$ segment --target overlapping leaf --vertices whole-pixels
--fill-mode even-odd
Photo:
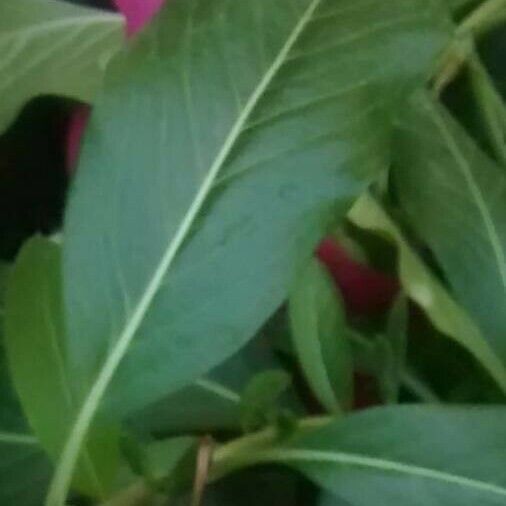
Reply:
[[[43,495],[49,482],[52,469],[48,458],[34,436],[30,434],[17,399],[12,387],[4,354],[3,322],[4,298],[4,276],[7,272],[7,265],[0,265],[0,504],[26,506],[40,506],[40,499]]]
[[[297,357],[306,378],[316,397],[328,412],[339,412],[350,407],[353,394],[353,360],[348,335],[345,312],[341,298],[333,282],[316,259],[311,259],[308,265],[299,276],[295,287],[292,291],[289,302],[292,338]]]
[[[54,458],[58,455],[62,444],[61,436],[74,418],[76,407],[71,386],[71,373],[67,368],[65,355],[60,271],[61,267],[60,246],[47,239],[35,237],[26,244],[19,256],[10,276],[6,297],[4,342],[13,382],[28,420],[41,443]],[[108,487],[115,476],[117,456],[117,442],[114,432],[100,430],[93,433],[84,449],[76,475],[76,485],[91,495],[104,497]]]
[[[446,112],[423,94],[418,97],[399,123],[396,147],[396,167],[394,178],[402,207],[418,235],[429,245],[441,267],[457,299],[474,319],[497,358],[503,364],[501,383],[504,389],[504,369],[506,362],[506,177],[502,169],[483,154],[472,140],[456,122]]]
[[[447,37],[447,22],[437,3],[418,0],[339,2],[335,0],[229,1],[176,0],[168,3],[157,22],[115,61],[95,111],[67,216],[65,247],[65,283],[70,359],[79,380],[84,405],[71,431],[50,496],[53,503],[61,503],[72,464],[88,426],[108,389],[108,407],[117,413],[132,411],[204,373],[242,345],[284,298],[295,260],[308,255],[332,218],[342,215],[350,202],[388,160],[389,116],[400,100],[425,73]]]
[[[107,62],[112,54],[119,49],[122,39],[122,20],[120,16],[113,14],[71,5],[63,1],[49,0],[21,0],[11,1],[3,0],[0,5],[0,133],[6,128],[26,101],[41,94],[56,94],[87,101],[93,98],[101,82]]]
[[[438,503],[447,506],[500,506],[506,504],[506,471],[504,465],[506,457],[506,407],[478,408],[454,408],[414,406],[404,406],[369,410],[335,422],[310,434],[303,436],[282,448],[261,452],[258,457],[261,461],[276,461],[289,464],[299,469],[318,484],[354,506],[389,506],[393,504],[420,506],[433,506]]]
[[[423,309],[428,318],[439,331],[457,341],[475,356],[502,388],[506,392],[506,368],[478,327],[468,314],[454,299],[445,287],[430,270],[411,246],[403,235],[401,230],[377,201],[368,193],[362,196],[354,205],[349,214],[350,220],[356,225],[364,229],[376,232],[395,242],[398,249],[398,276],[406,294]]]

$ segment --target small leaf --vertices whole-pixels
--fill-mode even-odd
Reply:
[[[184,436],[157,441],[150,444],[145,448],[145,475],[149,481],[157,486],[163,486],[166,490],[177,485],[182,475],[191,478],[188,474],[194,472],[195,451],[197,447],[197,441],[194,437]]]
[[[497,379],[505,389],[506,345],[506,178],[504,170],[486,156],[475,143],[444,109],[425,95],[418,95],[399,121],[396,139],[394,181],[402,208],[417,234],[430,247],[457,299],[473,318],[502,366],[501,372],[495,365]]]
[[[429,319],[436,328],[445,335],[453,339],[471,352],[502,388],[506,393],[506,369],[483,334],[466,312],[454,299],[442,284],[422,261],[403,236],[399,228],[380,205],[370,194],[366,193],[357,202],[349,213],[350,220],[357,226],[380,234],[395,242],[398,249],[398,274],[405,293],[422,308]]]
[[[186,436],[168,438],[147,443],[142,443],[130,437],[126,438],[122,441],[122,449],[128,460],[130,467],[134,473],[144,479],[154,489],[163,489],[166,493],[170,487],[176,485],[181,476],[194,472],[195,450],[197,446],[197,441],[194,437]],[[191,483],[192,476],[186,476]],[[184,465],[188,462],[189,466]]]
[[[50,0],[17,0],[0,2],[0,54],[2,55],[0,81],[0,133],[5,129],[26,102],[33,97],[44,94],[55,94],[86,101],[92,100],[101,82],[106,65],[111,55],[119,49],[122,39],[122,18],[118,15],[73,5],[62,1]]]
[[[67,430],[75,412],[74,396],[63,346],[64,335],[61,304],[60,247],[51,241],[36,236],[27,243],[20,253],[9,279],[6,300],[5,329],[5,347],[13,382],[28,420],[38,438],[52,457],[57,457],[61,448],[62,434]],[[107,430],[93,430],[84,448],[75,478],[76,486],[89,494],[103,498],[115,474],[117,455],[115,434]]]
[[[381,506],[402,505],[433,506],[438,503],[447,506],[499,506],[506,503],[506,476],[504,463],[506,459],[506,407],[468,407],[464,408],[413,406],[396,406],[368,410],[332,423],[307,435],[303,435],[281,448],[263,451],[255,457],[262,462],[281,462],[297,468],[322,487],[355,506]]]
[[[291,380],[289,375],[285,372],[281,370],[272,370],[259,373],[253,377],[246,387],[241,397],[241,413],[242,425],[245,432],[254,431],[269,423],[275,422],[280,412],[278,405],[279,398],[289,387]]]
[[[350,407],[352,398],[353,378],[353,362],[350,345],[347,338],[347,326],[342,301],[334,283],[317,260],[312,259],[299,277],[289,300],[289,309],[293,341],[297,356],[305,376],[314,393],[323,406],[330,412],[339,412]]]
[[[408,308],[406,298],[402,294],[396,300],[389,314],[385,333],[381,338],[380,345],[383,352],[382,356],[383,362],[379,378],[379,384],[383,397],[387,403],[396,403],[398,400],[399,389],[405,368],[407,343]]]

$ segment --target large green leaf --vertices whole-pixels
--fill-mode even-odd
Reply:
[[[84,399],[81,412],[71,430],[50,497],[53,503],[61,503],[75,456],[107,389],[111,413],[129,412],[193,380],[239,348],[284,299],[296,258],[308,256],[331,220],[341,215],[374,174],[388,162],[389,119],[394,106],[424,76],[447,37],[447,21],[438,3],[415,0],[372,1],[304,0],[247,0],[242,2],[177,0],[168,2],[157,21],[114,62],[94,112],[69,207],[65,230],[65,287],[69,332],[68,352]]]
[[[388,506],[394,505],[427,506],[504,506],[506,500],[506,407],[481,408],[477,407],[454,408],[419,406],[404,406],[369,410],[335,422],[308,435],[304,435],[282,448],[261,452],[257,458],[261,461],[278,461],[294,466],[323,487],[355,506]]]
[[[119,49],[122,39],[122,18],[118,15],[71,5],[63,1],[49,0],[1,0],[0,8],[0,133],[8,126],[25,102],[40,94],[56,94],[87,101],[93,98],[101,82],[106,65],[112,54]]]
[[[29,241],[20,253],[9,279],[6,297],[5,328],[4,342],[13,382],[28,420],[38,438],[50,454],[56,457],[61,449],[62,435],[73,419],[76,407],[71,388],[70,374],[66,366],[63,339],[62,303],[60,270],[61,266],[60,247],[48,239],[36,237]],[[117,457],[116,438],[108,431],[98,430],[93,432],[84,449],[76,475],[76,484],[88,493],[101,497],[106,496],[106,491],[115,474]]]
[[[320,263],[315,259],[311,259],[298,278],[289,300],[289,309],[293,342],[297,357],[306,378],[316,397],[329,412],[339,412],[350,407],[353,394],[353,360],[348,335],[346,319],[342,301],[333,281]]]
[[[400,229],[373,196],[366,192],[355,204],[349,214],[350,220],[356,225],[364,229],[376,232],[395,242],[398,249],[398,276],[406,294],[422,308],[429,319],[438,330],[458,342],[473,354],[494,378],[506,393],[506,369],[490,344],[468,314],[454,299],[444,286],[424,263],[407,241]]]
[[[503,376],[506,363],[506,178],[502,169],[483,154],[472,140],[448,114],[425,95],[420,95],[399,121],[396,139],[396,168],[394,172],[394,179],[402,208],[418,235],[429,245],[441,267],[457,299],[475,320],[491,348],[503,365]]]

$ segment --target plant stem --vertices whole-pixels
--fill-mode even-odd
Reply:
[[[433,82],[433,89],[436,95],[439,95],[444,89],[456,76],[474,51],[474,41],[479,37],[506,20],[506,0],[487,0],[482,3],[465,18],[456,29],[455,38],[443,55],[435,76]]]
[[[258,432],[241,437],[223,445],[214,452],[211,469],[209,477],[209,481],[216,481],[225,475],[251,465],[257,464],[260,451],[270,447],[281,439],[279,431],[276,427],[269,427]],[[311,430],[324,426],[337,418],[334,416],[317,416],[300,419],[297,426],[299,430]]]
[[[478,36],[501,24],[506,18],[506,0],[487,0],[481,4],[466,17],[459,26],[457,31],[461,33],[471,33],[475,36]]]

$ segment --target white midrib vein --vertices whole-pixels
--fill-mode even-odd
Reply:
[[[5,432],[0,431],[0,444],[25,445],[37,445],[37,439],[33,436],[28,434],[24,434]]]
[[[252,93],[231,129],[209,170],[176,232],[167,247],[143,294],[118,338],[115,345],[105,361],[86,397],[71,429],[57,465],[45,502],[46,506],[64,506],[67,493],[80,450],[99,405],[114,374],[127,351],[170,267],[179,249],[206,199],[220,171],[254,109],[286,59],[289,53],[317,9],[323,0],[312,0],[302,15],[271,65]]]
[[[5,39],[16,37],[33,37],[41,35],[47,35],[48,32],[53,32],[57,30],[71,28],[75,26],[89,25],[108,24],[114,22],[120,25],[123,23],[121,16],[117,14],[105,13],[98,14],[75,16],[57,19],[31,25],[20,29],[15,27],[11,30],[3,31],[0,40],[3,43]]]
[[[506,298],[506,257],[500,241],[499,236],[483,195],[475,180],[470,166],[465,156],[461,151],[454,138],[437,111],[431,103],[431,109],[433,121],[447,143],[449,149],[456,162],[458,167],[462,174],[479,212],[484,224],[497,265],[503,289]]]
[[[203,390],[204,390],[232,403],[237,404],[239,403],[241,398],[239,394],[225,386],[221,384],[211,380],[204,378],[196,381],[195,385]]]
[[[263,452],[258,455],[259,461],[298,462],[344,464],[390,472],[395,472],[424,479],[430,479],[461,487],[470,488],[484,492],[506,497],[506,488],[490,483],[434,469],[368,456],[341,452],[301,449],[275,449]]]

